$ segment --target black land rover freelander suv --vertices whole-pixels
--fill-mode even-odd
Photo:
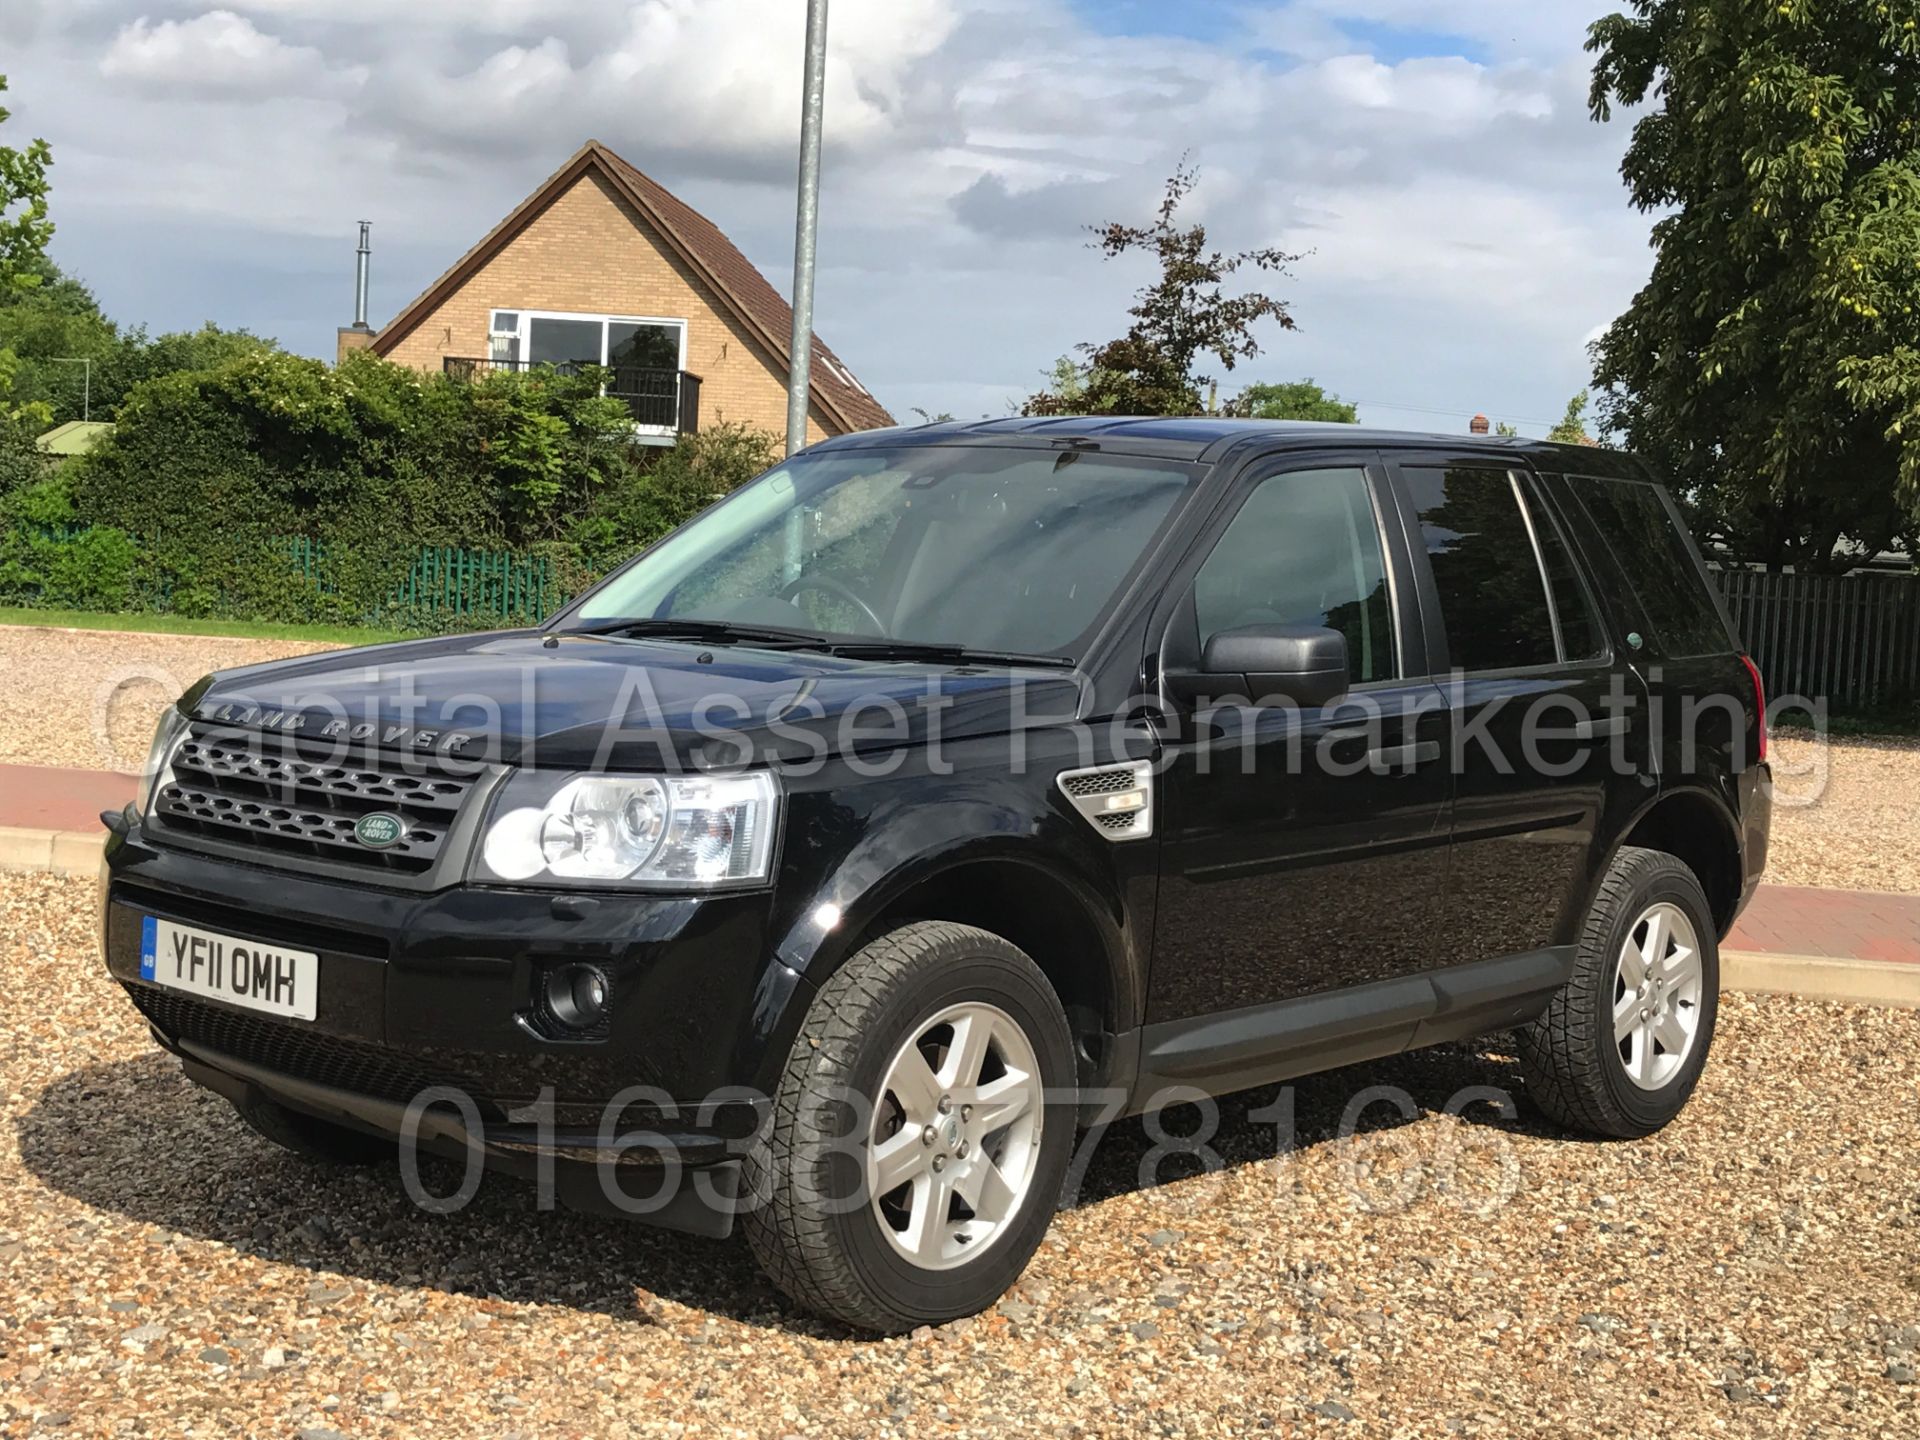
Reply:
[[[712,506],[535,630],[415,641],[222,672],[196,683],[160,725],[140,801],[108,821],[105,958],[164,1046],[269,1139],[323,1161],[391,1158],[397,1136],[463,1161],[541,1177],[558,1197],[717,1237],[739,1224],[771,1277],[802,1304],[860,1327],[894,1331],[988,1306],[1030,1258],[1061,1195],[1078,1124],[1491,1031],[1514,1030],[1534,1103],[1559,1122],[1609,1136],[1641,1136],[1672,1120],[1697,1084],[1716,1025],[1717,948],[1764,869],[1769,815],[1763,695],[1670,498],[1636,460],[1600,449],[1205,420],[1046,419],[855,434],[816,446]]]

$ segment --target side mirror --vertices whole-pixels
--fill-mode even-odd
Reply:
[[[1219,632],[1208,640],[1203,655],[1204,680],[1224,683],[1257,704],[1287,699],[1302,709],[1323,707],[1347,693],[1350,687],[1348,647],[1343,633],[1328,628],[1262,624]]]

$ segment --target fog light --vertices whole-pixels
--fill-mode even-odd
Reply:
[[[609,995],[608,983],[602,972],[591,965],[569,964],[554,968],[546,978],[545,997],[546,1007],[553,1018],[566,1028],[582,1031],[598,1028],[606,1021]]]

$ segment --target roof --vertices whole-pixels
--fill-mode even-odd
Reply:
[[[59,456],[74,456],[87,453],[107,434],[115,428],[111,422],[68,421],[38,436],[35,444],[44,452]]]
[[[378,333],[371,348],[383,356],[524,229],[559,196],[589,173],[598,173],[652,225],[676,256],[711,286],[723,307],[785,367],[790,364],[792,313],[789,303],[717,226],[598,141],[590,141]],[[816,334],[812,345],[810,400],[838,425],[848,431],[893,425],[895,420]]]
[[[1416,449],[1467,456],[1518,456],[1545,470],[1567,469],[1570,473],[1646,478],[1646,472],[1640,460],[1622,451],[1564,445],[1532,438],[1408,432],[1332,422],[1275,421],[1210,417],[1053,416],[945,422],[899,428],[877,435],[839,437],[822,444],[842,448],[876,443],[903,444],[973,443],[1018,439],[1064,445],[1078,441],[1124,453],[1146,454],[1197,461],[1213,461],[1240,444],[1275,450],[1329,447],[1388,450]]]

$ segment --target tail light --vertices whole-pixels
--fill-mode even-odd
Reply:
[[[1767,704],[1764,683],[1761,674],[1752,658],[1742,654],[1741,659],[1751,677],[1756,701],[1758,742],[1757,757],[1760,762],[1765,762],[1768,758]]]

